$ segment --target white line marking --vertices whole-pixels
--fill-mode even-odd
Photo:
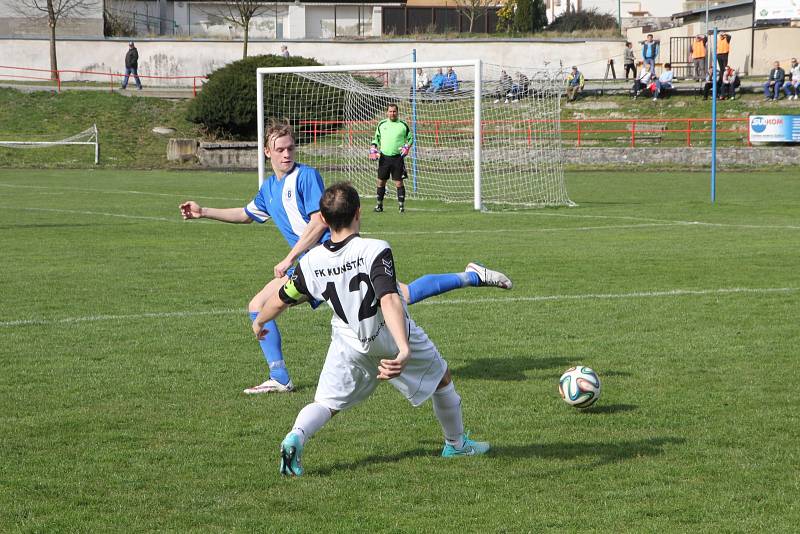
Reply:
[[[37,211],[78,214],[83,215],[90,215],[114,217],[130,219],[135,219],[150,220],[166,222],[182,222],[179,218],[172,219],[159,217],[141,216],[129,215],[116,213],[98,212],[49,208],[20,207],[8,206],[0,206],[0,209],[10,209],[26,211]]]
[[[704,289],[700,290],[677,289],[662,291],[640,292],[609,294],[586,294],[519,297],[483,298],[467,299],[447,299],[443,298],[424,301],[415,305],[452,305],[475,304],[499,304],[519,302],[565,301],[584,300],[604,300],[638,298],[648,298],[715,295],[792,293],[800,290],[796,287],[770,288],[735,288]],[[246,316],[246,309],[217,310],[176,312],[160,312],[120,315],[101,315],[47,319],[32,319],[0,322],[0,328],[23,326],[57,324],[65,324],[104,321],[118,321],[157,318],[181,318],[214,315],[237,315]],[[311,310],[307,306],[301,310]]]
[[[500,233],[509,234],[518,233],[541,232],[576,231],[604,230],[606,229],[629,229],[659,227],[674,226],[682,226],[684,223],[651,223],[649,224],[614,225],[575,227],[539,228],[532,228],[516,229],[512,231],[508,229],[504,229],[482,230],[478,229],[464,230],[445,230],[423,231],[395,231],[361,232],[366,235],[424,235],[447,234],[496,234]]]
[[[4,183],[0,182],[0,187],[31,189],[60,190],[83,192],[115,194],[126,194],[150,196],[173,197],[182,199],[191,195],[172,193],[163,193],[147,192],[131,190],[114,190],[87,188],[83,188],[59,186],[46,186],[24,185]],[[239,198],[213,197],[209,196],[196,196],[195,194],[194,199],[215,200],[223,200],[237,202],[241,203],[243,199]]]

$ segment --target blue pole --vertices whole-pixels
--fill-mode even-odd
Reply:
[[[417,110],[416,87],[416,69],[412,69],[412,137],[413,140],[411,149],[412,151],[411,157],[412,165],[412,175],[413,191],[417,192]],[[416,49],[412,49],[412,62],[416,64]]]
[[[716,151],[717,129],[717,63],[716,59],[717,51],[717,40],[718,30],[715,26],[713,34],[712,52],[711,56],[713,64],[712,79],[713,96],[712,101],[712,122],[711,155],[711,201],[713,205],[716,200]]]

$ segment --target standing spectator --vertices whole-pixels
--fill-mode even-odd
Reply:
[[[583,89],[585,81],[583,74],[579,72],[577,66],[571,66],[571,72],[567,77],[566,82],[567,80],[566,94],[569,101],[575,101],[578,95]]]
[[[428,88],[427,92],[432,93],[436,93],[441,92],[444,86],[446,78],[443,73],[441,68],[438,68],[437,72],[432,78],[430,87]]]
[[[785,71],[780,66],[779,62],[775,61],[769,75],[768,80],[763,84],[765,100],[778,100],[780,97],[780,90],[783,86],[785,82]]]
[[[431,83],[429,78],[422,68],[418,68],[416,75],[416,92],[423,92],[429,89]]]
[[[720,98],[724,100],[728,98],[734,101],[736,88],[739,87],[740,83],[736,70],[732,65],[727,65],[725,74],[723,76],[722,94]]]
[[[717,48],[716,52],[719,71],[719,81],[721,84],[722,77],[728,63],[728,58],[730,50],[730,45],[731,37],[729,33],[722,33],[718,34],[717,43]]]
[[[635,55],[632,46],[632,42],[626,42],[626,47],[624,53],[624,61],[625,79],[628,80],[629,72],[632,72],[632,78],[636,80],[637,72],[635,62]]]
[[[664,64],[665,69],[663,73],[659,76],[655,83],[656,83],[654,95],[653,100],[656,101],[661,93],[670,89],[673,87],[674,75],[671,69],[671,64],[669,63]]]
[[[287,45],[282,45],[281,48],[281,56],[285,58],[289,58],[290,56]]]
[[[505,103],[509,103],[509,98],[511,94],[513,83],[511,76],[504,70],[502,70],[499,80],[499,85],[497,97],[493,103],[498,103],[501,97],[505,99]]]
[[[129,77],[132,73],[138,90],[142,90],[142,86],[138,74],[138,51],[135,46],[133,41],[129,41],[129,49],[125,57],[125,75],[121,87],[122,90],[126,90],[129,79]]]
[[[694,76],[697,81],[702,81],[706,69],[706,65],[707,49],[706,51],[707,36],[698,34],[692,43],[691,48],[691,53],[694,66]]]
[[[798,92],[800,92],[800,67],[796,58],[791,58],[790,79],[786,81],[783,87],[785,93],[788,99],[798,100]]]
[[[713,68],[709,67],[707,70],[707,72],[703,89],[703,99],[707,101],[710,91],[712,90],[714,83],[713,74]]]
[[[442,89],[443,91],[450,92],[454,92],[458,90],[459,83],[457,77],[457,76],[452,67],[448,67],[448,69]]]
[[[651,69],[651,65],[649,64],[641,64],[642,69],[640,75],[634,82],[633,90],[634,94],[634,99],[636,99],[641,92],[648,87],[650,83],[653,76]]]
[[[391,175],[396,187],[399,211],[404,214],[405,190],[403,179],[406,177],[404,159],[408,154],[413,141],[413,136],[410,128],[406,122],[399,119],[398,104],[390,104],[387,108],[387,117],[378,124],[369,152],[370,159],[378,159],[377,204],[374,211],[379,213],[383,211],[383,202],[386,191],[386,183]]]
[[[651,68],[651,74],[655,75],[655,62],[659,54],[660,41],[654,40],[652,34],[648,34],[645,41],[641,42],[643,46],[642,51],[642,55],[645,65],[649,64]]]

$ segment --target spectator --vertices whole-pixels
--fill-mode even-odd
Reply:
[[[636,99],[640,93],[646,89],[649,85],[653,76],[651,64],[647,64],[640,64],[642,69],[640,75],[634,82],[633,90],[634,94],[634,99]]]
[[[430,87],[428,88],[427,92],[432,93],[437,93],[442,91],[444,84],[446,79],[443,73],[441,68],[438,68],[437,72],[432,78]]]
[[[797,100],[798,98],[798,93],[800,89],[800,67],[796,58],[792,58],[791,61],[790,76],[790,80],[786,81],[783,88],[787,98]]]
[[[418,68],[416,75],[416,91],[421,92],[427,91],[430,87],[431,83],[429,78],[422,68]]]
[[[785,82],[785,71],[780,66],[779,62],[775,61],[769,75],[768,80],[763,84],[765,100],[779,100],[780,96],[780,90],[783,86]]]
[[[138,90],[142,90],[142,86],[138,74],[138,51],[135,46],[133,41],[129,41],[129,49],[125,57],[125,75],[121,87],[122,90],[126,90],[129,79],[129,77],[132,73]]]
[[[697,81],[702,81],[706,68],[706,61],[707,53],[706,48],[707,40],[707,36],[698,34],[693,42],[692,41],[691,50],[692,58],[694,66],[694,76]]]
[[[459,83],[457,77],[457,76],[452,67],[448,67],[448,69],[442,89],[442,91],[450,92],[454,92],[458,90]]]
[[[516,74],[517,78],[516,91],[517,98],[524,98],[528,96],[530,88],[530,83],[529,79],[526,75],[521,72],[517,71]]]
[[[633,51],[631,42],[626,42],[626,47],[624,53],[624,61],[625,79],[628,80],[629,72],[632,72],[632,78],[636,80],[637,72],[635,62],[635,55]]]
[[[723,100],[727,98],[734,100],[736,88],[740,86],[740,81],[735,68],[729,65],[727,65],[725,74],[723,76],[722,92],[721,99]]]
[[[710,92],[713,88],[714,82],[713,75],[714,77],[713,68],[708,68],[703,89],[703,100],[707,100]]]
[[[642,55],[645,65],[649,64],[651,69],[651,74],[655,75],[655,61],[659,54],[660,41],[654,40],[652,34],[648,34],[646,40],[642,42],[643,46],[642,51]]]
[[[500,80],[497,85],[497,93],[494,102],[496,105],[500,101],[501,97],[505,99],[505,103],[508,104],[508,100],[511,96],[511,91],[514,86],[514,82],[511,79],[511,77],[506,71],[502,70],[500,72]]]
[[[281,56],[285,58],[289,58],[290,56],[290,54],[286,45],[282,45],[281,48]]]
[[[728,63],[728,58],[730,50],[730,44],[731,36],[727,33],[719,33],[717,40],[717,47],[716,52],[719,71],[719,81],[721,84],[722,77]]]
[[[674,75],[671,69],[671,63],[667,63],[664,65],[665,69],[656,81],[655,90],[653,100],[656,101],[663,90],[665,92],[673,87]]]
[[[575,101],[578,95],[583,89],[585,81],[583,74],[579,72],[577,66],[571,66],[571,72],[567,77],[566,82],[567,80],[566,94],[569,101]]]

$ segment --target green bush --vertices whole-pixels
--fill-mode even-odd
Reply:
[[[561,14],[547,27],[547,31],[556,31],[566,33],[585,30],[608,29],[613,29],[618,28],[617,21],[613,15],[604,13],[599,13],[595,7],[589,10],[583,10]]]
[[[253,140],[257,137],[256,69],[263,67],[306,66],[319,65],[315,60],[297,56],[286,58],[274,55],[262,55],[249,57],[229,64],[213,72],[209,77],[202,90],[189,106],[187,113],[187,119],[192,122],[203,125],[209,135]],[[319,99],[326,98],[325,91],[300,95],[294,94],[281,85],[291,75],[266,76],[264,87],[265,120],[271,117],[284,117],[286,109],[305,109],[310,113],[314,112],[314,102],[308,102],[309,98]],[[305,117],[290,117],[295,124]],[[303,106],[296,106],[301,98],[306,101]],[[325,119],[315,114],[315,119]]]

